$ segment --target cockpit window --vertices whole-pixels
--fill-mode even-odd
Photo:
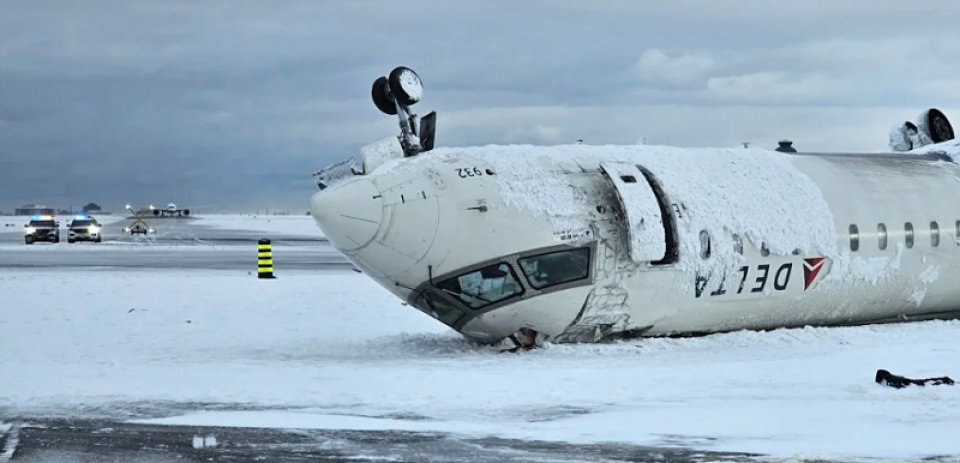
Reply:
[[[580,248],[549,253],[519,259],[518,262],[531,287],[541,289],[586,278],[589,276],[590,260],[588,247]]]
[[[497,263],[463,275],[445,280],[437,284],[438,288],[457,298],[469,307],[474,309],[478,309],[488,305],[523,293],[523,289],[510,265],[506,263]]]
[[[416,301],[416,305],[421,309],[429,313],[431,312],[441,321],[448,325],[453,326],[464,314],[452,304],[433,292],[431,289],[423,292],[420,298]]]

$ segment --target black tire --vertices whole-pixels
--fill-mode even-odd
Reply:
[[[102,237],[97,237],[99,238],[96,238],[95,242],[97,243],[101,243],[102,241]]]
[[[386,77],[382,76],[376,79],[372,87],[371,93],[373,101],[377,108],[383,113],[389,115],[397,115],[397,110],[388,88],[388,81]]]
[[[935,108],[931,108],[927,113],[927,119],[926,124],[931,140],[935,143],[940,143],[946,141],[953,140],[955,136],[952,126],[946,116],[939,110]]]
[[[76,243],[75,242],[75,240],[71,239],[69,239],[67,240],[68,244]]]
[[[407,67],[399,66],[392,70],[389,76],[388,80],[390,92],[396,100],[405,106],[411,106],[420,101],[422,90],[422,81],[415,71]],[[405,89],[403,83],[405,77],[413,80],[419,89],[411,94],[412,89]]]
[[[34,242],[34,240],[26,239],[25,240],[25,244],[28,245],[32,245]]]

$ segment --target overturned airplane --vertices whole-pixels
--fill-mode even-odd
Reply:
[[[761,149],[686,148],[644,145],[487,146],[434,149],[436,112],[419,120],[409,107],[421,101],[422,83],[414,71],[400,66],[374,83],[373,100],[382,112],[399,117],[401,133],[362,148],[360,162],[347,160],[315,174],[320,191],[311,198],[311,213],[332,244],[365,273],[396,296],[471,339],[511,349],[547,342],[592,342],[642,336],[694,335],[744,329],[867,324],[957,317],[960,310],[960,172],[960,150],[947,117],[934,108],[891,132],[890,153],[786,153]]]

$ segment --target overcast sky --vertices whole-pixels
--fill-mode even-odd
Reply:
[[[960,126],[960,2],[871,0],[675,0],[668,2],[629,0],[184,1],[172,0],[75,1],[5,0],[0,3],[0,212],[28,202],[65,207],[94,201],[111,210],[128,203],[212,206],[219,209],[264,208],[304,211],[314,190],[311,172],[356,153],[359,146],[397,132],[396,119],[380,114],[369,99],[372,81],[398,65],[410,66],[422,76],[426,92],[417,112],[439,111],[437,145],[504,143],[633,143],[643,135],[648,143],[687,146],[775,146],[779,138],[792,138],[801,150],[884,150],[890,126],[938,106]]]

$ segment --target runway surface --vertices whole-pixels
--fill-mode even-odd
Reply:
[[[353,269],[352,265],[322,237],[283,233],[268,233],[245,230],[235,230],[207,227],[200,220],[182,219],[152,220],[157,231],[155,235],[141,236],[124,235],[120,232],[126,221],[104,226],[104,237],[102,243],[80,242],[70,244],[66,242],[67,230],[61,221],[61,241],[57,243],[38,243],[24,245],[22,231],[0,230],[0,268],[16,268],[151,269],[256,270],[257,242],[262,238],[269,238],[273,244],[274,264],[277,272],[298,270]]]
[[[104,243],[156,243],[160,244],[187,243],[201,243],[238,244],[254,242],[262,238],[267,238],[276,242],[299,243],[327,243],[326,239],[316,234],[307,234],[292,232],[262,232],[240,229],[216,228],[205,225],[203,219],[191,218],[177,218],[151,219],[149,225],[155,229],[155,233],[148,235],[126,235],[122,230],[131,223],[133,219],[117,217],[105,217],[102,229]],[[0,229],[0,244],[24,244],[22,227],[14,225],[27,220],[23,218],[11,219],[3,220],[5,226]],[[70,218],[59,219],[61,243],[66,245]]]
[[[487,462],[532,463],[601,461],[606,462],[659,462],[663,463],[748,462],[758,454],[694,451],[681,448],[665,448],[609,444],[579,445],[493,438],[456,439],[442,433],[332,430],[301,430],[145,425],[93,420],[47,420],[16,423],[7,434],[7,441],[13,434],[16,441],[11,457],[5,460],[0,452],[0,461],[35,462],[185,462],[227,461],[232,462],[338,462],[381,461],[421,463],[440,462]],[[0,439],[0,449],[4,448],[4,441]]]

